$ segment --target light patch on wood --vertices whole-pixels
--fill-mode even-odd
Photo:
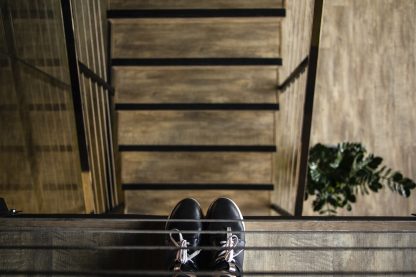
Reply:
[[[272,153],[256,153],[210,152],[121,152],[121,173],[122,183],[210,183],[225,184],[229,183],[246,184],[266,184],[271,182],[271,165]]]
[[[119,111],[118,114],[119,135],[118,140],[121,145],[196,145],[274,145],[274,137],[272,128],[274,120],[274,111]]]

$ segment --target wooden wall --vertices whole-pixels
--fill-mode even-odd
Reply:
[[[81,213],[85,210],[80,177],[80,169],[72,103],[63,36],[59,2],[46,2],[8,1],[12,19],[5,18],[3,12],[1,17],[0,52],[0,197],[4,197],[9,207],[29,213]],[[18,58],[10,59],[9,53]]]
[[[276,142],[278,150],[275,156],[274,175],[275,181],[275,189],[271,194],[271,202],[278,205],[290,213],[294,213],[295,203],[297,188],[297,179],[299,167],[300,142],[303,114],[303,106],[305,97],[306,75],[306,70],[299,78],[284,91],[279,94],[280,109],[276,114]],[[286,10],[287,16],[282,22],[282,50],[283,66],[279,68],[278,75],[280,84],[284,81],[309,54],[310,40],[311,36],[314,0],[300,0],[298,1],[286,1]]]
[[[325,1],[323,16],[323,23],[313,119],[311,145],[318,142],[333,144],[343,141],[361,142],[366,146],[367,150],[383,157],[386,165],[401,171],[410,178],[416,180],[416,145],[414,141],[416,137],[416,99],[415,95],[416,79],[416,0],[340,0],[334,1]],[[354,205],[352,213],[346,212],[340,214],[351,215],[406,215],[416,212],[416,191],[408,200],[386,190],[373,196],[359,197],[358,204]],[[312,215],[310,202],[304,205],[304,215]]]

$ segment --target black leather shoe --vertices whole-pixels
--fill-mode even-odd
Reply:
[[[198,202],[191,198],[186,198],[179,202],[172,211],[167,221],[165,229],[173,232],[167,234],[166,245],[174,247],[191,247],[196,248],[200,246],[201,238],[202,224],[200,220],[203,216],[202,210]],[[179,249],[177,250],[172,250],[168,251],[167,258],[168,268],[174,272],[172,276],[197,276],[189,272],[194,272],[198,270],[198,263],[196,259],[200,251],[201,250],[189,249]],[[195,233],[191,232],[182,233],[182,231],[195,231]],[[179,221],[182,219],[187,220],[188,221]]]
[[[206,228],[207,231],[224,231],[220,234],[208,234],[207,239],[207,243],[210,245],[220,249],[211,252],[212,269],[216,272],[217,276],[242,276],[244,254],[245,238],[244,234],[245,228],[243,217],[239,208],[231,199],[225,198],[219,198],[212,203],[207,212],[206,219],[219,220],[217,221],[208,222]]]

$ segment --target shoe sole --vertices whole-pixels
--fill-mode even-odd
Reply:
[[[225,197],[220,197],[218,198],[210,204],[209,208],[207,209],[210,210],[212,206],[217,200],[222,198],[225,199],[229,200],[237,209],[238,212],[243,226],[243,230],[244,232],[246,228],[245,227],[244,218],[239,207],[238,206],[232,199]]]
[[[165,224],[165,228],[163,229],[167,230],[167,226],[169,222],[171,215],[172,217],[172,212],[168,217],[166,222]],[[184,198],[187,199],[191,199],[197,203],[200,210],[202,211],[201,205],[200,204],[196,199],[192,198]],[[176,205],[173,210],[175,209],[177,205]]]

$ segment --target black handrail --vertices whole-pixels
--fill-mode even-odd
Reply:
[[[282,92],[283,92],[297,79],[305,72],[307,67],[308,67],[309,62],[309,58],[307,55],[295,69],[286,79],[285,81],[278,86],[278,89]]]
[[[65,35],[65,42],[67,51],[67,55],[70,79],[72,90],[73,107],[75,116],[75,123],[77,130],[77,137],[81,167],[82,171],[89,171],[89,161],[87,144],[85,131],[84,118],[82,108],[82,104],[79,75],[78,76],[77,56],[75,46],[75,40],[73,27],[71,5],[70,0],[61,0],[61,8],[63,20],[63,24]]]
[[[110,92],[111,96],[114,96],[114,92],[115,92],[114,88],[110,85],[104,80],[94,72],[90,69],[83,63],[79,61],[78,60],[78,64],[80,72],[80,73],[84,75],[88,78],[102,87],[106,90]]]
[[[314,9],[312,31],[311,43],[309,57],[309,69],[307,73],[307,79],[306,84],[302,126],[301,136],[300,166],[299,171],[298,182],[295,206],[295,216],[301,216],[303,208],[304,196],[306,184],[308,160],[310,140],[311,129],[314,99],[318,60],[320,37],[321,31],[323,0],[315,0]]]

